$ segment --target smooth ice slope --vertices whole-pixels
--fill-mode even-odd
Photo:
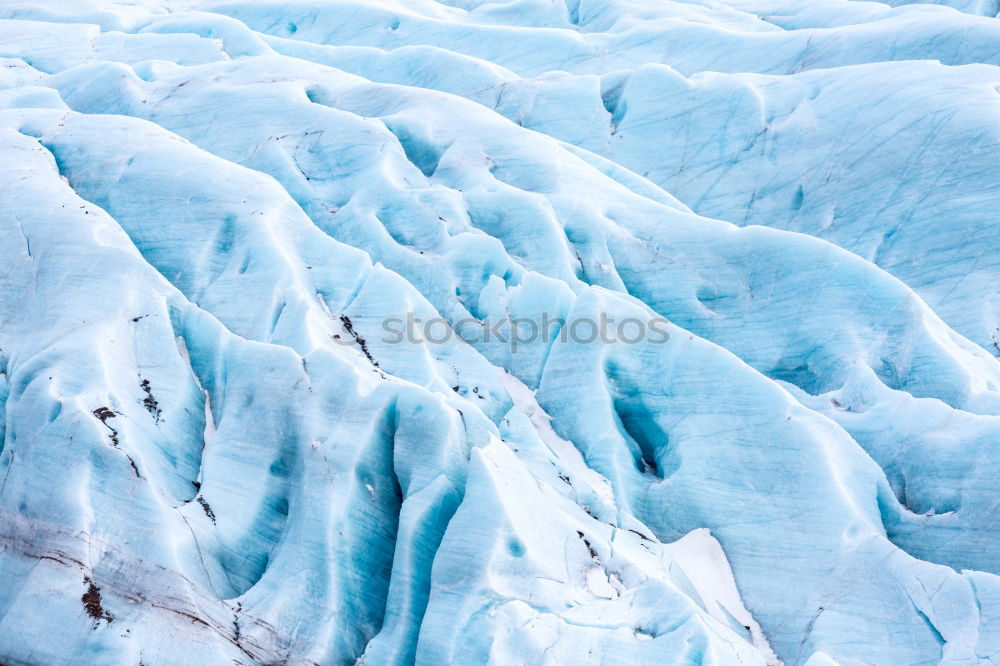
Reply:
[[[994,0],[882,4],[862,1],[434,0],[11,0],[0,4],[0,429],[0,662],[7,664],[809,664],[1000,664],[1000,361],[1000,158],[1000,8]],[[670,319],[668,342],[563,342],[556,333],[513,347],[498,339],[390,342],[381,321],[410,314],[455,325],[522,317]]]

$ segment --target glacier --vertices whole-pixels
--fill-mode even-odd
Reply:
[[[1000,1],[814,0],[0,0],[0,596],[0,663],[7,665],[672,664],[825,666],[1000,663]],[[565,332],[601,320],[665,323],[661,339],[580,339]],[[385,323],[410,317],[479,334],[391,338]],[[553,317],[562,325],[512,342],[513,327],[491,337],[492,322],[540,322]]]

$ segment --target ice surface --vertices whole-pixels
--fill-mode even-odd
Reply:
[[[7,664],[809,664],[1000,663],[1000,455],[1000,219],[1000,25],[996,0],[943,0],[937,3],[761,0],[449,0],[12,0],[0,4],[0,390],[0,662]],[[389,340],[383,321],[408,314],[446,327],[510,319],[669,319],[668,341],[564,341],[559,330],[513,346],[501,339]]]

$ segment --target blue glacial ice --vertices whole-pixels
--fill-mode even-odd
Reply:
[[[0,6],[0,657],[4,665],[661,664],[837,666],[1000,663],[1000,4],[995,0],[815,0],[5,0]],[[494,321],[660,321],[667,335],[628,342],[563,336],[570,323],[511,345],[510,336],[391,337],[385,323],[408,317],[481,332]]]

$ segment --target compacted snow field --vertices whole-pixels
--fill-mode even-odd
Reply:
[[[826,0],[0,0],[0,430],[0,663],[14,665],[773,664],[1000,664],[1000,25],[998,0],[942,0],[937,4]],[[658,335],[592,338],[586,327],[603,319],[657,327]],[[438,326],[397,335],[407,317]],[[556,326],[520,335],[550,317]]]

